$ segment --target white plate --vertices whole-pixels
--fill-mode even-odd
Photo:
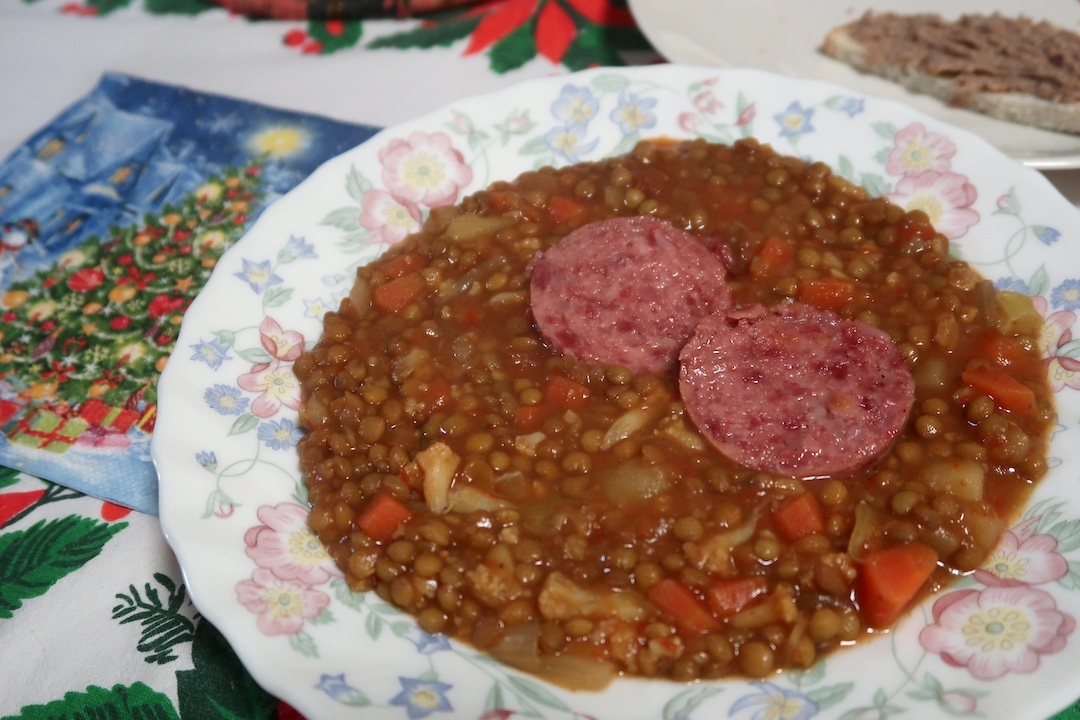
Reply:
[[[256,680],[311,718],[481,717],[500,718],[522,715],[546,718],[739,718],[882,717],[905,709],[910,717],[943,718],[965,709],[986,718],[1042,719],[1075,699],[1080,636],[1072,632],[1080,606],[1077,575],[1068,564],[1080,561],[1079,429],[1080,387],[1079,343],[1071,335],[1080,301],[1080,268],[1070,250],[1080,216],[1038,173],[1015,163],[974,136],[892,102],[872,99],[832,85],[759,73],[666,65],[636,69],[603,69],[527,83],[492,95],[467,100],[391,130],[331,161],[263,214],[246,237],[223,257],[209,284],[187,312],[176,349],[159,383],[160,413],[151,449],[160,478],[161,520],[197,607],[226,636]],[[893,634],[831,656],[808,672],[788,673],[759,684],[739,680],[693,684],[624,680],[601,694],[570,694],[501,666],[465,646],[421,633],[412,620],[369,595],[351,595],[304,525],[304,492],[295,457],[296,384],[289,370],[299,341],[311,346],[321,331],[320,313],[349,290],[354,265],[373,259],[395,234],[388,218],[414,223],[409,213],[382,212],[395,194],[420,212],[536,166],[599,158],[626,150],[641,136],[734,140],[746,134],[770,142],[780,152],[818,159],[901,203],[936,203],[938,225],[955,236],[957,249],[994,279],[1033,291],[1049,315],[1046,361],[1060,390],[1061,424],[1052,445],[1054,467],[996,564],[1021,574],[1007,583],[985,571],[923,605]],[[934,610],[956,599],[967,626],[934,621]],[[950,663],[920,632],[931,624],[936,637],[961,645]],[[964,651],[964,630],[973,632],[987,650]],[[991,652],[1000,629],[1009,630],[1009,651]],[[410,156],[435,173],[408,175]]]
[[[1080,31],[1080,4],[1074,0],[951,0],[945,4],[937,0],[852,0],[845,2],[806,2],[802,0],[757,0],[748,3],[729,0],[629,0],[630,9],[643,33],[660,53],[673,62],[708,66],[753,68],[796,76],[830,81],[870,94],[901,101],[936,118],[977,133],[1011,157],[1038,169],[1060,169],[1080,167],[1080,136],[1047,131],[1001,121],[973,112],[952,108],[933,98],[912,93],[889,81],[861,73],[819,51],[827,31],[858,18],[868,9],[908,13],[935,12],[952,19],[964,14],[997,12],[1014,17],[1019,15],[1048,20],[1072,32]]]

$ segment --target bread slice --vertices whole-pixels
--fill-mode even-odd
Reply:
[[[904,15],[868,12],[859,20],[831,30],[824,39],[823,50],[829,56],[862,71],[888,79],[918,93],[933,96],[953,106],[972,110],[1003,120],[1055,131],[1080,134],[1080,36],[1045,22],[1036,23],[1025,18],[1011,19],[1000,16],[965,16],[951,23],[934,14]]]

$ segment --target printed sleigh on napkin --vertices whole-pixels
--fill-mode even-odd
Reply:
[[[240,237],[259,212],[327,159],[371,137],[376,128],[346,124],[110,73],[86,96],[25,142],[0,165],[0,464],[140,510],[156,513],[156,480],[147,449],[156,414],[156,381],[174,345],[184,311],[207,280],[221,254]]]

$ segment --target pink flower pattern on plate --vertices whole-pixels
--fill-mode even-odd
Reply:
[[[692,101],[695,108],[702,114],[709,115],[717,113],[724,108],[724,104],[715,94],[711,87],[716,84],[717,79],[713,78],[702,82],[703,89],[699,91],[693,96]]]
[[[249,611],[256,615],[256,626],[264,635],[295,635],[300,633],[305,622],[319,615],[330,604],[330,596],[299,582],[282,580],[267,568],[256,568],[251,579],[239,582],[236,587],[237,598]]]
[[[377,153],[383,169],[382,178],[390,193],[397,199],[433,207],[455,203],[461,188],[472,182],[472,169],[464,161],[463,155],[452,146],[449,136],[443,132],[427,133],[416,131],[410,134],[407,140],[393,139]]]
[[[417,205],[412,201],[397,198],[383,190],[372,190],[365,193],[361,198],[362,213],[360,217],[360,224],[375,233],[379,241],[389,244],[397,243],[419,228],[421,223],[421,213]]]
[[[282,406],[295,410],[299,408],[300,400],[299,385],[291,369],[292,363],[275,359],[269,363],[255,365],[249,373],[239,376],[237,383],[240,388],[246,391],[259,393],[258,397],[252,402],[251,411],[257,418],[268,418],[276,414]]]
[[[1023,585],[1015,587],[990,587],[982,590],[968,589],[946,593],[933,604],[933,622],[920,631],[919,642],[927,652],[939,654],[947,664],[965,668],[978,680],[994,680],[1010,673],[1032,673],[1039,667],[1041,655],[1057,653],[1065,647],[1066,639],[1075,629],[1075,619],[1059,611],[1052,596],[1036,588]]]
[[[980,218],[979,213],[971,208],[977,197],[977,190],[965,176],[954,173],[928,170],[916,175],[906,175],[898,181],[894,191],[886,198],[906,210],[921,210],[925,212],[936,229],[950,239],[962,237]]]
[[[1080,361],[1070,357],[1059,354],[1059,349],[1072,341],[1072,328],[1076,320],[1076,314],[1068,310],[1062,310],[1050,313],[1046,297],[1036,296],[1031,299],[1036,309],[1044,318],[1042,333],[1038,339],[1039,347],[1043,356],[1050,387],[1053,392],[1058,392],[1065,388],[1080,389]]]
[[[296,503],[284,502],[274,506],[261,506],[256,514],[262,524],[249,529],[244,536],[245,552],[259,567],[267,569],[277,578],[287,581],[296,581],[310,586],[319,585],[342,575],[325,548],[307,525],[308,511]]]
[[[678,120],[679,127],[686,132],[694,132],[701,123],[699,116],[694,113],[688,112],[679,113]]]
[[[912,123],[901,130],[894,136],[894,148],[889,154],[886,165],[886,172],[893,175],[916,175],[929,170],[941,173],[947,172],[950,168],[952,158],[956,152],[956,146],[949,138],[941,134],[929,131],[920,123]]]
[[[1058,542],[1052,535],[1038,534],[1027,537],[1018,536],[1015,529],[1004,534],[996,549],[980,569],[975,571],[974,578],[985,585],[1006,587],[1024,585],[1038,585],[1056,581],[1068,572],[1068,564],[1064,557],[1057,552]]]
[[[263,348],[275,359],[288,362],[295,361],[303,352],[305,345],[305,341],[301,333],[293,330],[285,331],[278,322],[270,316],[266,316],[259,327],[260,341]]]
[[[1057,393],[1066,387],[1080,390],[1080,361],[1066,356],[1055,356],[1046,360],[1046,368],[1051,390]]]

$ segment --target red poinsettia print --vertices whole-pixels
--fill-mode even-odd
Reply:
[[[472,34],[464,52],[468,56],[485,50],[497,41],[501,40],[534,16],[538,0],[502,0],[498,2],[488,3],[467,13],[466,16],[476,16],[482,18]]]
[[[532,39],[539,54],[554,63],[561,63],[577,37],[582,26],[588,24],[600,26],[633,27],[633,19],[627,9],[615,6],[608,0],[496,0],[466,11],[463,16],[481,18],[471,36],[463,54],[468,55],[484,51],[520,30],[531,30]]]
[[[573,70],[600,65],[624,65],[623,53],[651,49],[636,26],[624,0],[493,0],[464,9],[432,16],[409,30],[376,39],[367,46],[373,48],[399,48],[446,46],[464,39],[463,55],[487,54],[492,71],[502,73],[518,68],[538,56]]]
[[[12,492],[0,494],[0,528],[15,516],[23,511],[30,506],[39,501],[46,491],[43,488],[31,491]]]
[[[537,19],[536,39],[538,52],[544,57],[554,63],[560,62],[569,48],[577,32],[577,25],[567,12],[558,3],[548,3],[540,12]]]
[[[103,520],[110,522],[114,522],[127,516],[131,511],[129,508],[107,501],[102,504],[100,514]]]

